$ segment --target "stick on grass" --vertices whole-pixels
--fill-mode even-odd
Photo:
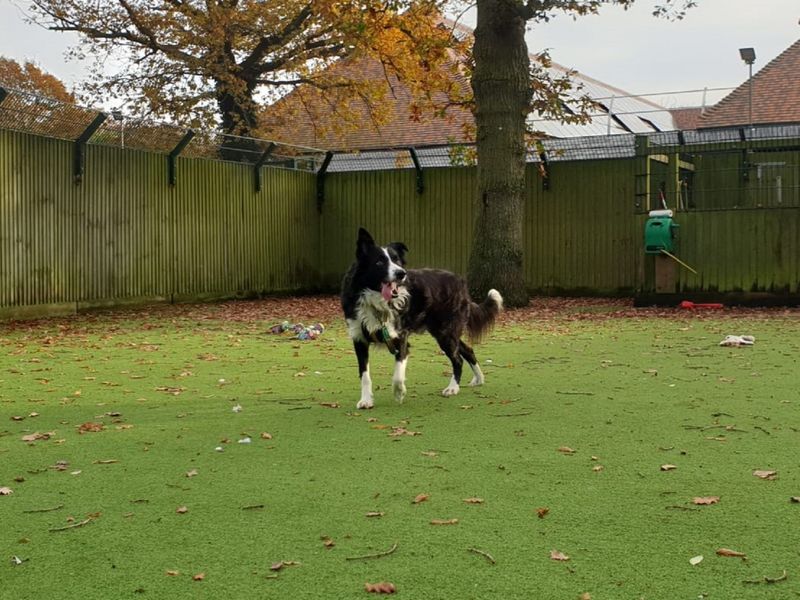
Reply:
[[[373,554],[364,555],[360,556],[348,557],[344,558],[347,560],[357,560],[374,559],[383,557],[391,554],[397,550],[398,544],[396,541],[391,548],[385,551]]]
[[[21,512],[28,514],[35,513],[42,513],[55,511],[60,509],[64,507],[63,503],[53,507],[33,509],[25,510]]]
[[[54,532],[63,531],[67,530],[81,527],[86,525],[92,522],[93,520],[92,518],[88,518],[80,522],[71,524],[63,527],[53,528],[49,529],[50,532]]]
[[[467,551],[478,554],[482,556],[488,560],[492,565],[496,564],[495,559],[488,553],[477,548],[471,547],[466,549]]]

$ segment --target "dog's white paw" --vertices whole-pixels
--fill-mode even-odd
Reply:
[[[460,385],[454,380],[456,379],[451,379],[450,384],[442,391],[442,395],[446,397],[453,396],[458,394],[460,390]]]
[[[469,384],[472,387],[484,385],[485,381],[484,377],[481,375],[482,376],[474,375]]]
[[[395,400],[399,403],[403,403],[407,390],[405,384],[402,382],[394,382],[393,385],[394,396]]]
[[[372,409],[374,404],[372,396],[361,397],[363,398],[357,403],[357,409],[361,410],[366,409]]]

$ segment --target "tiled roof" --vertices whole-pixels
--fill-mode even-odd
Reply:
[[[676,129],[681,130],[693,130],[697,128],[700,119],[703,113],[703,109],[700,107],[685,107],[681,108],[669,109],[674,121]]]
[[[800,123],[800,86],[797,81],[800,77],[800,39],[766,65],[766,66],[753,76],[752,120],[754,124],[779,123]],[[698,122],[698,127],[705,128],[745,125],[749,124],[749,81],[746,81],[703,115]]]

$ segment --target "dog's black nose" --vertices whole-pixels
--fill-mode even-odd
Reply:
[[[405,270],[400,269],[395,272],[395,276],[397,281],[402,281],[406,278],[406,274],[407,274]]]

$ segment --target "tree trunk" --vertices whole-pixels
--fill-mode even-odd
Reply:
[[[216,90],[216,99],[222,119],[221,127],[223,132],[231,135],[253,136],[257,123],[256,107],[252,97],[254,86],[246,85],[245,97],[235,94],[218,84]]]
[[[468,280],[472,297],[479,301],[491,287],[499,290],[508,306],[526,306],[529,298],[524,277],[522,233],[523,229],[526,155],[525,126],[531,95],[528,52],[524,37],[526,21],[519,14],[520,2],[512,0],[477,0],[477,24],[473,51],[475,64],[472,82],[475,104],[477,155],[477,202],[478,212],[468,270]]]

